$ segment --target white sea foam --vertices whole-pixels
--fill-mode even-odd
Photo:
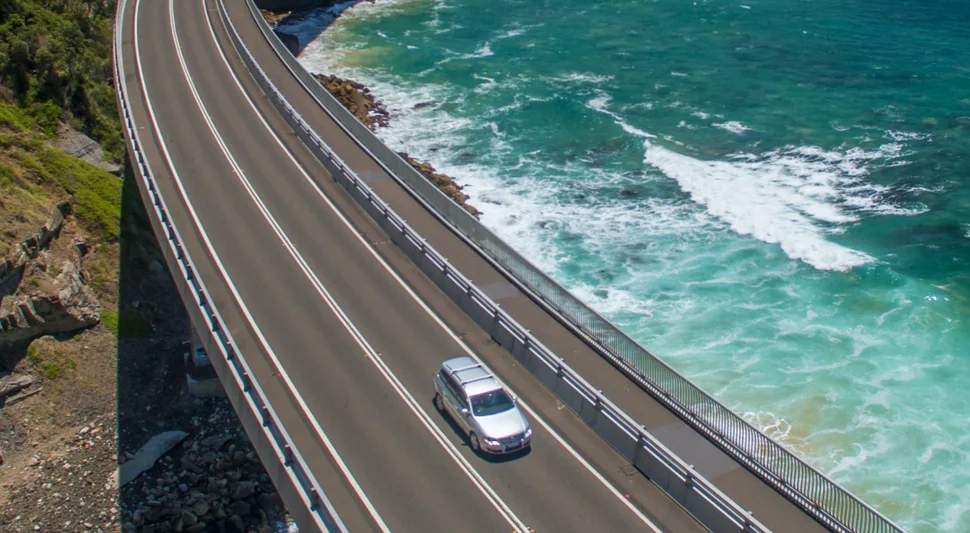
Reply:
[[[875,152],[853,149],[845,153],[829,152],[816,147],[794,147],[761,155],[741,154],[732,161],[705,161],[675,152],[649,141],[652,136],[630,125],[622,117],[608,109],[609,95],[602,94],[587,103],[590,108],[610,115],[625,131],[644,138],[645,162],[678,182],[694,201],[706,207],[712,214],[725,221],[738,233],[752,236],[765,242],[779,244],[788,256],[823,270],[846,270],[873,261],[872,256],[831,242],[826,238],[833,226],[855,221],[858,217],[840,206],[856,200],[850,187],[862,185],[854,178],[867,173],[861,162],[877,159],[898,152],[899,146],[888,145]]]
[[[591,73],[575,72],[549,78],[554,81],[565,82],[575,82],[599,84],[612,80],[615,77],[611,75],[599,75]]]
[[[468,54],[464,54],[458,57],[462,59],[469,59],[489,57],[495,54],[491,49],[491,43],[487,41],[481,45],[473,52]]]
[[[751,128],[747,127],[743,123],[736,121],[728,121],[730,122],[719,123],[715,123],[711,125],[739,135],[743,134],[748,131],[751,131]]]
[[[908,132],[891,130],[887,130],[886,134],[894,140],[897,141],[924,140],[931,139],[931,135],[912,132]]]

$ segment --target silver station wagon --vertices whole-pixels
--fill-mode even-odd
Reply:
[[[531,443],[532,430],[528,421],[517,406],[517,399],[507,391],[483,365],[466,356],[446,360],[434,375],[435,405],[439,411],[449,414],[461,429],[467,434],[469,445],[474,452],[486,452],[494,454],[517,452],[527,449]]]

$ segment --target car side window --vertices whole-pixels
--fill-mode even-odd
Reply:
[[[457,383],[454,376],[446,373],[444,377],[445,377],[445,382],[451,393],[460,403],[462,400],[462,392],[459,385]]]

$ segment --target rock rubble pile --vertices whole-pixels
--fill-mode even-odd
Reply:
[[[142,503],[133,509],[124,526],[125,532],[154,533],[196,533],[207,532],[230,533],[272,533],[283,512],[281,501],[255,452],[244,438],[218,435],[196,440],[187,440],[169,456],[164,457],[155,468],[163,470],[140,488]]]

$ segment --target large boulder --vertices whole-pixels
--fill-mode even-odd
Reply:
[[[106,160],[101,146],[95,141],[83,133],[76,130],[66,123],[61,123],[57,132],[57,137],[54,143],[55,147],[73,156],[83,160],[108,172],[116,174],[120,174],[122,167],[116,163]]]
[[[39,287],[27,292],[19,290],[24,273],[30,262],[38,257],[60,233],[66,217],[71,211],[70,203],[64,202],[54,207],[43,226],[35,233],[22,241],[14,254],[0,263],[0,348],[27,342],[40,336],[67,333],[97,324],[100,320],[100,305],[92,290],[88,287],[85,276],[80,266],[80,251],[72,258],[63,261],[56,276]]]
[[[44,335],[67,333],[97,324],[100,320],[100,304],[86,283],[80,270],[73,261],[64,261],[61,274],[57,278],[54,293],[36,295],[4,298],[0,310],[0,347],[22,343]]]

